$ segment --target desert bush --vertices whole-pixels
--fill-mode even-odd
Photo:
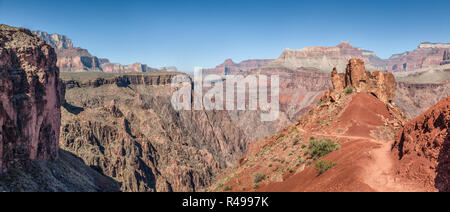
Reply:
[[[226,186],[224,190],[224,191],[228,191],[232,190],[232,187],[230,186]]]
[[[254,175],[254,183],[258,183],[264,180],[266,176],[263,174],[258,173]]]
[[[320,175],[324,173],[330,169],[331,168],[337,165],[337,163],[331,161],[325,160],[321,160],[315,164],[315,167],[318,171],[319,176]]]
[[[339,145],[334,143],[332,140],[328,139],[316,140],[313,138],[312,137],[308,147],[307,153],[312,156],[313,159],[315,160],[328,154],[334,151],[339,149]]]
[[[346,88],[344,92],[346,92],[344,93],[348,95],[353,93],[354,92],[354,88],[351,86],[350,86]]]

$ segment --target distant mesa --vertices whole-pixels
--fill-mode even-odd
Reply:
[[[168,69],[160,69],[152,68],[145,64],[137,63],[130,65],[124,65],[117,63],[112,63],[107,59],[103,58],[99,58],[90,54],[88,50],[78,47],[74,47],[71,39],[66,36],[57,34],[50,34],[46,32],[40,31],[34,31],[32,32],[45,41],[56,50],[57,56],[58,58],[57,65],[62,72],[94,72],[117,73],[130,73],[153,72],[163,72]]]
[[[262,59],[246,60],[239,63],[235,63],[232,59],[227,59],[223,63],[219,65],[214,68],[208,69],[203,69],[203,73],[208,74],[228,75],[232,74],[236,74],[251,71],[249,70],[260,68],[265,66],[271,63],[274,60],[268,59]]]
[[[420,49],[443,49],[441,48],[446,49],[450,49],[450,43],[434,43],[428,42],[424,42],[422,43],[417,47]]]
[[[223,64],[211,69],[205,69],[206,72],[211,73],[223,74],[227,73],[231,74],[249,71],[252,69],[264,67],[283,67],[295,70],[299,69],[312,68],[324,73],[328,73],[335,67],[339,70],[345,70],[348,61],[352,58],[358,58],[364,61],[367,69],[371,71],[378,70],[393,72],[399,72],[412,71],[439,66],[449,62],[441,59],[445,51],[450,51],[450,44],[438,43],[421,43],[416,50],[399,54],[395,54],[388,59],[382,59],[377,56],[375,52],[361,48],[353,47],[349,41],[345,41],[333,47],[306,47],[299,50],[295,50],[287,48],[282,53],[276,60],[250,60],[239,63],[235,63],[232,59],[227,59]]]

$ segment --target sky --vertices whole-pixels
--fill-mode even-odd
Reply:
[[[378,0],[374,1],[360,0],[307,0],[303,1],[279,0],[132,0],[125,1],[107,0],[0,0],[0,23],[66,35],[73,40],[75,46],[88,49],[92,55],[124,64],[139,62],[147,64],[152,67],[177,66],[181,71],[191,72],[197,67],[214,67],[230,57],[236,62],[248,59],[276,59],[285,48],[300,49],[309,46],[335,46],[343,41],[350,41],[352,45],[374,51],[383,59],[395,54],[413,50],[422,42],[439,42],[450,43],[450,0],[430,0],[426,1],[408,0]]]

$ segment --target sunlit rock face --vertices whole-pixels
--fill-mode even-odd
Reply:
[[[0,25],[0,123],[2,127],[0,134],[0,172],[6,172],[8,168],[16,164],[33,160],[41,160],[56,159],[58,155],[58,144],[61,118],[60,111],[63,89],[62,83],[59,79],[59,70],[56,65],[56,55],[54,49],[43,40],[39,38],[26,29]]]

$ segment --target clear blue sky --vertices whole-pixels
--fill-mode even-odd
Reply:
[[[426,1],[408,0],[378,0],[374,1],[338,0],[293,1],[283,0],[172,0],[149,1],[137,0],[120,1],[80,0],[74,1],[60,0],[56,1],[46,0],[0,0],[0,23],[67,35],[74,41],[75,45],[88,49],[94,55],[107,58],[114,62],[129,64],[139,61],[157,67],[174,65],[185,71],[192,71],[194,66],[213,67],[221,63],[227,58],[231,58],[237,62],[247,59],[277,58],[285,48],[298,49],[308,46],[334,46],[342,41],[351,41],[353,45],[375,51],[381,58],[386,58],[393,54],[415,49],[420,42],[450,42],[450,0],[430,0]]]

